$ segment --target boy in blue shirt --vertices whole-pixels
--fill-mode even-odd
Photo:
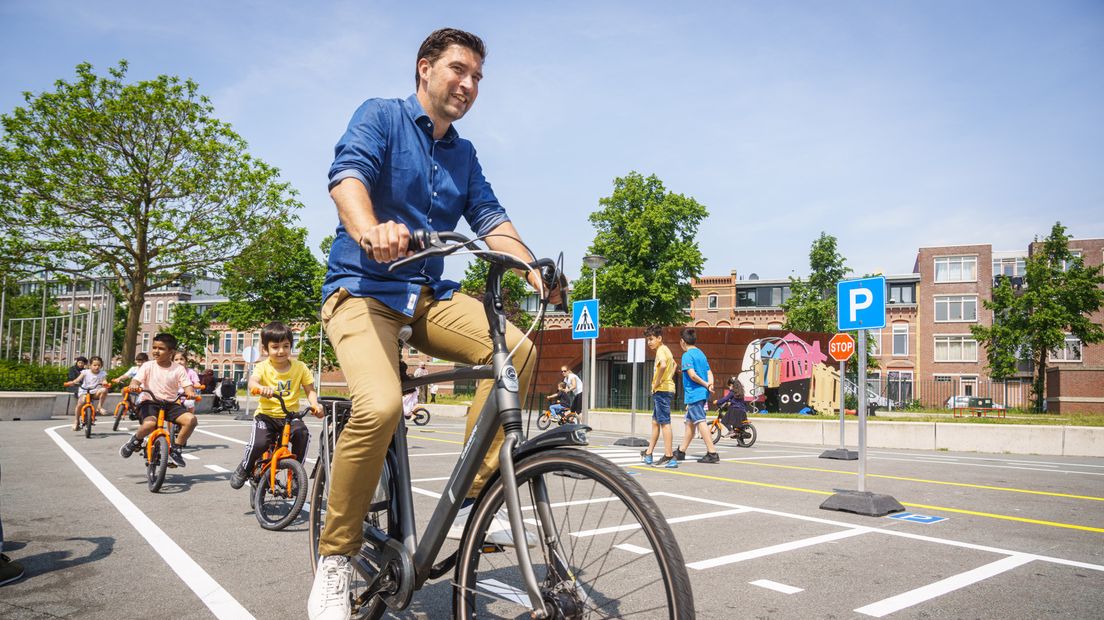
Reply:
[[[719,463],[719,457],[715,450],[708,427],[704,406],[714,386],[714,378],[705,354],[696,346],[696,330],[692,328],[684,328],[680,335],[680,345],[684,352],[681,361],[683,381],[684,401],[686,405],[685,430],[680,448],[675,451],[675,458],[680,461],[685,460],[685,453],[694,437],[695,427],[707,446],[707,454],[697,462],[712,464]]]

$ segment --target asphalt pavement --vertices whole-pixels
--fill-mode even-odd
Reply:
[[[1041,617],[1098,618],[1104,609],[1104,459],[870,449],[865,488],[892,496],[907,508],[906,518],[872,517],[822,510],[818,506],[837,489],[856,489],[858,463],[818,459],[821,449],[778,442],[761,435],[754,448],[739,448],[730,440],[721,441],[719,465],[687,461],[674,471],[640,465],[639,449],[614,445],[617,433],[592,432],[590,449],[625,468],[652,496],[666,516],[689,566],[698,618],[1037,618]],[[302,519],[279,533],[260,529],[249,506],[247,490],[233,491],[227,481],[250,434],[249,424],[225,415],[204,415],[189,445],[187,468],[171,470],[160,494],[148,492],[141,456],[122,460],[117,451],[128,435],[99,423],[91,439],[72,431],[65,420],[0,422],[0,511],[4,519],[5,552],[28,567],[25,579],[0,588],[0,618],[303,618],[311,580],[306,520]],[[419,518],[426,519],[462,447],[463,420],[436,416],[428,426],[410,429],[415,504]],[[393,618],[448,617],[451,587],[447,576],[416,593],[410,608]],[[705,453],[700,440],[690,450],[691,459]]]

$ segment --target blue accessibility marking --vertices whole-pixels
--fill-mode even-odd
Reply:
[[[888,515],[889,518],[916,523],[925,524],[931,524],[946,520],[946,517],[931,516],[921,515],[907,512],[895,513],[897,514]]]

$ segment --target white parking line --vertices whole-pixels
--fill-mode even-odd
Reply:
[[[870,532],[869,528],[856,527],[852,529],[844,530],[827,534],[747,551],[702,561],[686,564],[690,568],[701,570],[726,565],[802,548],[844,539],[864,534]]]
[[[739,514],[749,510],[741,508],[727,510],[667,519],[668,524],[679,523]],[[575,532],[571,533],[572,536],[580,538],[636,529],[638,529],[642,526],[638,523],[628,524]]]
[[[249,442],[219,434],[210,432],[196,427],[195,432],[203,433],[217,438],[236,443],[243,445],[247,445]]]
[[[879,618],[884,616],[946,594],[1016,568],[1034,560],[1034,556],[1017,554],[971,570],[854,610],[855,612]]]
[[[199,457],[192,454],[187,453],[183,453],[182,455],[184,459],[189,460],[199,460]]]
[[[204,466],[209,469],[218,473],[230,473],[231,470],[225,468],[218,465],[208,464]]]
[[[632,544],[626,543],[614,545],[615,549],[616,548],[631,552],[640,555],[648,554],[654,552],[652,549],[640,547]]]
[[[253,618],[253,616],[144,513],[114,486],[75,449],[56,433],[56,429],[68,426],[63,425],[44,429],[61,449],[163,559],[166,563],[197,596],[217,618],[234,619]]]
[[[755,581],[749,582],[750,584],[786,594],[793,594],[804,591],[803,589],[783,584],[765,579],[761,579]]]

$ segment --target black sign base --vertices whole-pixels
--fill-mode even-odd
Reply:
[[[818,458],[840,460],[845,460],[849,461],[858,459],[858,451],[848,450],[844,448],[827,450],[820,455]]]
[[[820,505],[820,509],[849,512],[862,515],[880,517],[891,513],[905,511],[904,507],[892,496],[868,492],[850,491],[838,491]]]

